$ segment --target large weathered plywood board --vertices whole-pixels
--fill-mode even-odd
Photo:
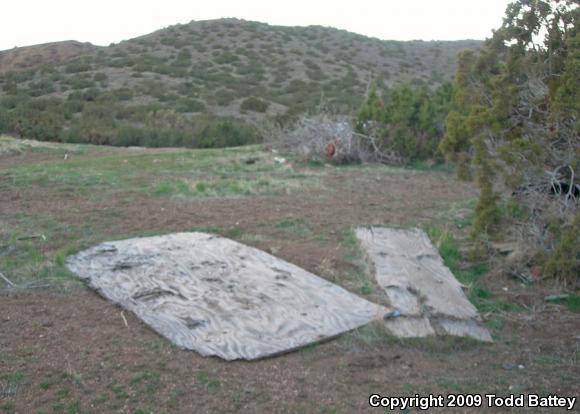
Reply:
[[[133,312],[148,325],[178,346],[196,351],[205,356],[215,355],[227,360],[242,359],[252,360],[278,354],[340,334],[366,324],[374,319],[382,317],[386,309],[363,299],[298,267],[259,250],[218,236],[202,233],[179,233],[162,236],[148,237],[103,243],[68,258],[66,266],[107,299]]]
[[[402,337],[419,337],[437,334],[445,335],[467,336],[484,341],[492,341],[491,336],[486,328],[482,326],[476,309],[465,296],[461,285],[445,265],[437,250],[423,231],[418,229],[398,229],[373,227],[371,228],[357,228],[356,233],[357,237],[365,250],[374,269],[374,274],[378,285],[384,290],[390,305],[398,311],[398,317],[386,319],[386,326],[394,335]]]

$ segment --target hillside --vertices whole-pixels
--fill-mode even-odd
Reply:
[[[88,43],[82,43],[74,41],[64,41],[24,47],[16,47],[10,50],[0,51],[0,74],[14,71],[33,70],[45,65],[55,65],[83,54],[94,52],[98,48]]]
[[[80,56],[55,60],[48,53],[42,66],[36,69],[6,73],[0,77],[0,103],[6,111],[14,111],[30,103],[30,98],[52,98],[50,105],[42,99],[32,107],[59,107],[59,113],[64,114],[64,120],[41,120],[35,124],[49,124],[50,133],[42,134],[27,130],[27,120],[13,121],[0,118],[0,131],[17,133],[41,139],[65,139],[109,143],[120,125],[143,126],[151,123],[151,113],[166,109],[191,119],[191,114],[257,118],[269,115],[284,118],[315,108],[322,100],[340,113],[348,113],[360,105],[370,81],[374,79],[380,84],[389,84],[402,79],[420,79],[433,86],[453,77],[456,55],[462,49],[479,47],[479,41],[430,42],[418,41],[404,42],[378,40],[340,30],[316,26],[304,27],[281,27],[234,19],[221,19],[173,26],[147,35],[104,48],[89,48]],[[63,137],[63,132],[72,128],[97,110],[115,132],[101,131],[98,138]],[[96,104],[107,102],[106,110]],[[182,121],[165,121],[173,125]],[[103,129],[103,122],[95,122]]]

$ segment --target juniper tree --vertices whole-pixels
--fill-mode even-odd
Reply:
[[[454,96],[453,107],[446,120],[446,132],[439,148],[451,160],[457,163],[460,176],[467,178],[474,176],[481,193],[476,210],[472,235],[476,241],[492,233],[498,220],[498,178],[502,178],[508,193],[518,196],[530,207],[530,220],[527,224],[529,235],[534,235],[539,246],[547,251],[560,250],[548,233],[551,224],[565,225],[571,223],[578,208],[578,200],[572,190],[563,195],[560,183],[565,182],[568,189],[575,188],[580,170],[580,141],[578,136],[580,60],[579,13],[578,1],[518,0],[509,5],[502,25],[485,44],[479,52],[466,51],[459,56],[455,82],[456,91]],[[560,193],[553,197],[547,197],[545,192]],[[553,264],[549,267],[552,273],[558,273]]]

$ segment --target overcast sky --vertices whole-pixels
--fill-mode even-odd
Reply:
[[[313,24],[333,27],[383,39],[400,40],[422,39],[427,40],[483,39],[491,36],[491,30],[500,26],[508,0],[384,0],[374,1],[364,0],[334,1],[298,0],[283,1],[267,0],[205,0],[201,1],[169,0],[156,1],[110,0],[85,1],[77,0],[3,0],[1,5],[0,34],[0,50],[20,46],[64,40],[77,40],[98,45],[106,45],[139,36],[174,24],[225,17],[234,17],[280,25],[304,26]]]

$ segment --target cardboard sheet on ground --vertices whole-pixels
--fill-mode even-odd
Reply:
[[[420,337],[437,334],[443,335],[467,336],[483,341],[492,341],[491,334],[481,324],[477,310],[469,301],[463,292],[462,286],[443,262],[442,258],[425,233],[418,229],[398,229],[375,227],[371,228],[357,228],[356,234],[367,254],[373,268],[373,272],[379,287],[384,290],[390,305],[397,310],[397,317],[386,318],[386,326],[392,334],[401,337]]]
[[[152,328],[180,347],[196,351],[205,356],[215,355],[227,360],[242,359],[252,360],[278,354],[337,335],[366,324],[376,318],[382,317],[386,310],[298,267],[261,251],[218,236],[202,233],[178,233],[162,236],[139,238],[103,243],[68,258],[66,266],[107,299],[133,312]]]

